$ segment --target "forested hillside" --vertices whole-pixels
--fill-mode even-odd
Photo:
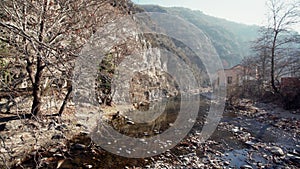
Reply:
[[[172,15],[176,15],[190,22],[199,28],[205,33],[206,33],[211,40],[219,55],[223,62],[224,67],[227,68],[233,66],[237,64],[245,57],[250,56],[250,49],[251,41],[253,41],[257,38],[259,26],[252,26],[241,24],[218,18],[210,16],[205,14],[200,11],[191,10],[186,8],[177,7],[167,8],[158,6],[150,5],[142,5],[141,8],[148,12],[156,12],[167,13]]]

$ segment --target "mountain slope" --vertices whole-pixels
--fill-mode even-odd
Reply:
[[[185,8],[177,7],[167,8],[154,5],[143,5],[139,7],[141,7],[147,12],[156,12],[165,13],[178,16],[193,24],[204,32],[211,40],[219,55],[223,62],[224,67],[227,68],[233,66],[237,64],[245,57],[250,55],[250,42],[256,39],[257,37],[259,26],[252,26],[241,24],[210,16],[206,15],[200,11],[196,11]]]

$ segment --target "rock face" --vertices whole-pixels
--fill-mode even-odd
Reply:
[[[104,87],[100,87],[100,95],[110,95],[110,98],[114,104],[130,103],[138,107],[142,104],[146,104],[149,102],[169,97],[175,97],[181,93],[178,91],[188,92],[199,88],[203,83],[208,76],[200,59],[190,51],[182,51],[186,46],[181,46],[168,37],[160,36],[156,37],[152,35],[145,34],[136,41],[133,40],[125,45],[129,45],[121,50],[133,51],[122,56],[114,55],[112,60],[117,60],[114,64],[101,70],[99,74],[104,76],[105,72],[112,72],[105,75],[106,81],[109,85]]]
[[[108,50],[100,66],[98,77],[97,96],[100,103],[111,105],[110,103],[119,104],[126,103],[137,104],[136,108],[140,104],[147,104],[147,102],[161,99],[165,97],[172,97],[179,94],[178,90],[185,92],[198,89],[203,85],[209,85],[210,81],[208,77],[207,69],[203,63],[210,58],[206,54],[216,54],[212,47],[206,44],[211,43],[203,32],[197,32],[200,39],[197,44],[197,50],[190,48],[196,48],[194,44],[190,44],[196,37],[189,37],[187,42],[179,38],[168,35],[163,30],[160,34],[161,25],[168,24],[164,19],[157,21],[150,16],[140,17],[138,14],[133,17],[136,18],[126,17],[121,20],[116,22],[108,27],[110,32],[114,32],[114,37],[109,37],[98,41],[95,46],[109,46],[102,50],[104,51]],[[110,42],[105,42],[110,38],[114,38],[112,43],[116,46],[109,48]],[[174,32],[179,31],[184,39],[186,34],[182,34],[182,30],[174,29]],[[100,34],[99,39],[104,38]],[[203,55],[208,57],[203,59]],[[135,12],[139,12],[135,8]],[[143,27],[139,30],[139,26]]]
[[[130,91],[131,95],[130,99],[133,104],[137,105],[136,108],[141,107],[145,107],[148,105],[149,101],[153,101],[161,98],[172,97],[178,96],[179,92],[178,86],[173,78],[169,75],[167,73],[156,70],[152,70],[154,71],[147,71],[149,72],[144,71],[135,73],[130,83]]]

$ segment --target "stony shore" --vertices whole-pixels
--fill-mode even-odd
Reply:
[[[33,119],[20,119],[8,120],[1,131],[0,156],[0,163],[1,168],[79,168],[242,168],[246,169],[265,168],[288,168],[295,169],[300,167],[300,115],[299,111],[286,111],[277,106],[272,104],[258,103],[248,100],[241,100],[237,106],[226,107],[223,118],[214,134],[204,143],[200,144],[201,135],[200,134],[202,121],[197,121],[194,127],[187,137],[183,140],[175,147],[160,155],[154,157],[143,159],[130,159],[109,153],[97,146],[93,144],[85,132],[83,132],[84,126],[77,124],[75,118],[70,118],[70,115],[63,117],[55,117],[40,119],[40,123]]]

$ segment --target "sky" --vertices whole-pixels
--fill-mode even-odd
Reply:
[[[156,4],[161,6],[170,7],[184,7],[189,8],[195,10],[199,10],[203,12],[208,15],[226,19],[232,21],[249,25],[265,25],[267,21],[267,9],[265,4],[265,0],[131,0],[137,4]],[[295,25],[294,29],[300,33],[300,24],[297,28]]]

